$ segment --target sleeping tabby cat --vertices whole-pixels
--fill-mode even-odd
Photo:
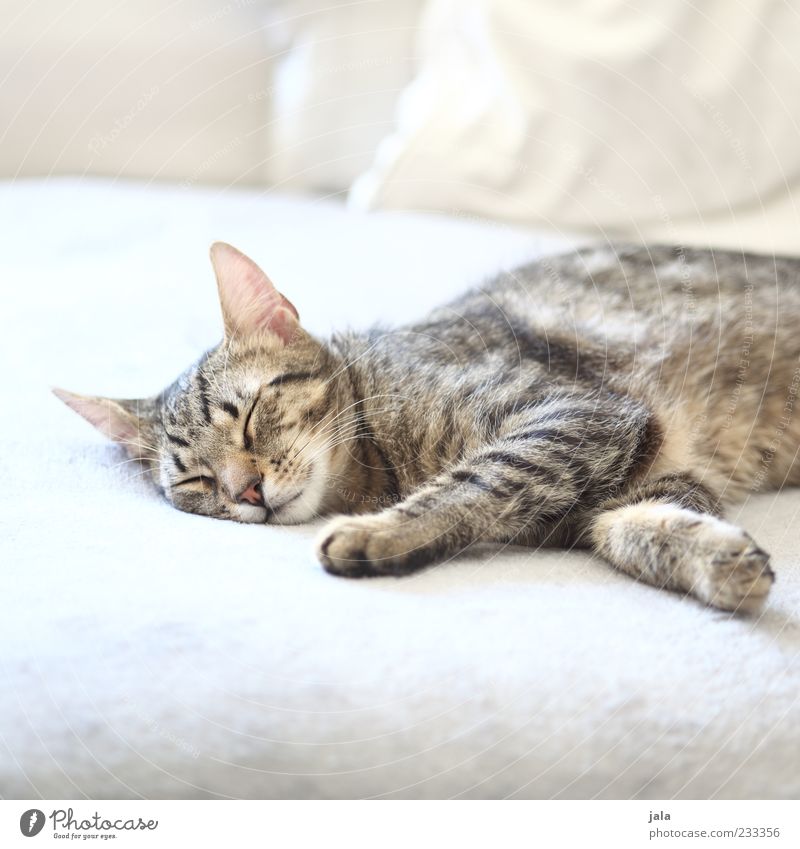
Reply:
[[[211,250],[225,323],[225,339],[156,397],[143,400],[112,400],[55,391],[62,400],[148,467],[167,499],[180,510],[245,522],[295,523],[340,513],[322,532],[316,553],[328,572],[345,576],[404,575],[455,555],[473,542],[587,546],[636,579],[693,596],[721,609],[755,611],[774,583],[768,557],[745,531],[719,518],[722,504],[748,491],[800,483],[800,421],[794,409],[800,382],[800,260],[728,252],[620,245],[590,248],[534,262],[495,279],[411,326],[342,334],[322,342],[301,329],[297,312],[254,262],[227,244],[216,243]]]

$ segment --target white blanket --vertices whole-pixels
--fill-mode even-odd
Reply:
[[[800,558],[796,552],[798,493],[755,498],[734,514],[774,556],[777,581],[766,612],[754,619],[733,617],[635,583],[584,554],[486,548],[410,578],[352,582],[327,576],[311,554],[315,527],[280,528],[239,525],[179,513],[163,502],[122,454],[49,394],[51,384],[82,392],[132,397],[159,390],[220,334],[220,323],[206,247],[214,239],[227,239],[253,255],[293,300],[310,330],[410,319],[489,273],[561,243],[490,223],[405,214],[353,215],[332,203],[267,196],[51,180],[0,187],[3,389],[0,453],[0,794],[7,797],[798,797],[800,791]]]

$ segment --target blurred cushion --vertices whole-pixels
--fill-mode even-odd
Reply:
[[[686,2],[591,0],[566,5],[560,0],[429,0],[422,23],[421,69],[400,100],[396,130],[381,144],[375,162],[354,186],[350,200],[356,208],[392,207],[440,210],[597,233],[696,241],[715,240],[800,250],[800,222],[795,204],[800,167],[800,144],[796,111],[800,74],[794,48],[800,41],[800,17],[787,3],[759,0],[733,8],[724,0],[710,0],[701,7]]]
[[[147,0],[110,7],[99,0],[66,5],[55,0],[33,0],[21,6],[0,33],[0,113],[4,117],[0,140],[0,176],[96,173],[114,176],[165,179],[187,183],[259,183],[264,181],[266,106],[260,96],[270,85],[270,65],[262,30],[265,0],[243,0],[222,4],[214,0],[182,0],[167,5],[160,0]]]
[[[268,169],[269,179],[283,188],[322,190],[334,192],[347,189],[355,177],[369,167],[379,142],[391,131],[398,95],[412,78],[415,67],[414,48],[422,0],[377,0],[355,3],[338,0],[285,0],[272,6],[267,31],[272,40],[272,51],[276,56],[276,73],[268,98],[271,114]]]

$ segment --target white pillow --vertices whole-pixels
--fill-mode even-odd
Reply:
[[[355,177],[369,167],[379,143],[392,128],[397,99],[415,71],[414,49],[422,0],[371,0],[354,3],[350,0],[286,0],[273,6],[266,29],[278,64],[268,100],[271,111],[268,168],[268,178],[282,188],[320,190],[333,192],[347,190]]]
[[[566,4],[561,0],[430,0],[423,19],[421,69],[400,100],[396,131],[381,144],[372,167],[355,184],[350,197],[353,207],[434,209],[589,232],[673,239],[736,241],[758,231],[749,241],[779,243],[785,249],[800,249],[800,218],[788,192],[800,179],[800,66],[796,49],[800,41],[800,16],[789,4],[760,0],[745,4],[708,0],[704,4],[658,0],[590,0]],[[769,220],[771,202],[783,207],[779,222]]]

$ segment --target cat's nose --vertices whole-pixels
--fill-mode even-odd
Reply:
[[[237,497],[238,503],[249,503],[258,506],[263,506],[264,503],[261,491],[261,482],[260,478],[255,478],[249,482],[247,486]]]

